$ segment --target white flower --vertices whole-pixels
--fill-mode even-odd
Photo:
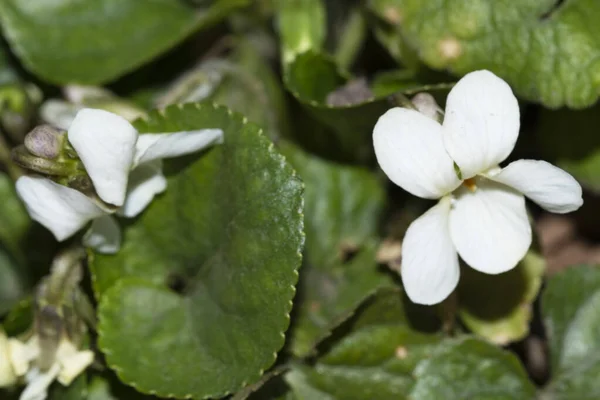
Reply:
[[[0,387],[9,387],[15,385],[18,381],[18,377],[16,372],[13,366],[12,359],[12,351],[9,340],[6,335],[3,329],[0,328]]]
[[[105,203],[114,207],[110,210],[77,190],[63,186],[43,177],[20,177],[16,184],[17,191],[32,218],[50,230],[59,241],[67,239],[93,220],[91,230],[84,236],[84,242],[100,252],[113,253],[120,248],[120,233],[118,225],[110,215],[116,210],[125,217],[135,217],[149,204],[156,194],[163,192],[168,182],[162,173],[161,159],[192,153],[223,141],[223,131],[219,129],[206,129],[173,133],[139,134],[125,118],[109,112],[96,109],[84,109],[79,111],[68,129],[68,139],[80,158],[93,184],[98,197]]]
[[[391,109],[381,116],[374,129],[374,148],[378,162],[390,180],[412,194],[427,199],[441,199],[438,203],[410,225],[403,240],[401,275],[406,292],[413,302],[424,304],[435,304],[446,298],[455,288],[459,279],[459,266],[457,254],[472,268],[488,274],[498,274],[512,269],[523,258],[531,244],[531,231],[523,194],[547,210],[558,213],[567,213],[577,209],[583,204],[581,187],[571,175],[544,161],[518,160],[501,169],[498,164],[505,160],[514,148],[518,135],[520,123],[518,102],[507,84],[489,71],[477,71],[464,76],[448,95],[443,125],[414,110],[399,108]],[[460,168],[462,180],[455,171],[454,162]]]
[[[10,350],[10,356],[0,361],[10,363],[16,377],[24,377],[27,385],[21,395],[19,400],[46,400],[48,388],[55,379],[66,387],[94,361],[94,353],[88,349],[80,351],[68,340],[63,338],[59,344],[48,368],[42,370],[38,364],[38,360],[42,353],[38,337],[34,335],[25,343],[13,338],[8,340],[8,346]]]

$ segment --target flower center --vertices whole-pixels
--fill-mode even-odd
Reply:
[[[475,178],[468,178],[463,181],[463,185],[472,192],[475,192],[477,188]]]

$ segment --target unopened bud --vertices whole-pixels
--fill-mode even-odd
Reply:
[[[25,136],[24,144],[28,151],[32,154],[36,156],[51,160],[56,158],[60,154],[64,138],[65,132],[48,125],[42,125],[35,128]]]
[[[431,94],[423,92],[424,93],[419,93],[412,98],[411,100],[414,105],[419,112],[441,123],[443,115],[443,111],[438,105],[435,99]]]

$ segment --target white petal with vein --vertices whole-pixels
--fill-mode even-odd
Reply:
[[[83,227],[91,220],[105,214],[90,198],[78,191],[58,184],[46,178],[25,176],[18,179],[16,183],[17,193],[24,203],[31,218],[43,225],[53,233],[57,240],[62,241],[71,236]]]
[[[460,273],[457,254],[451,239],[448,224],[450,208],[450,202],[448,198],[444,198],[439,203],[413,222],[408,228],[402,244],[402,257],[401,274],[404,288],[409,298],[416,303],[429,305],[441,302],[452,293],[458,282]]]
[[[136,166],[146,162],[166,158],[175,157],[196,152],[212,145],[222,143],[223,139],[223,131],[220,129],[200,129],[202,130],[186,131],[171,133],[141,134],[136,145],[135,159],[134,163]]]
[[[566,213],[574,211],[581,207],[583,203],[581,186],[571,175],[547,162],[535,160],[519,160],[511,163],[497,174],[489,178],[516,189],[548,211],[556,213]]]
[[[456,197],[450,213],[450,231],[453,242],[461,258],[470,266],[479,271],[490,274],[497,274],[513,269],[525,255],[531,244],[532,237],[531,228],[526,210],[524,196],[507,187],[486,179],[477,179],[477,188],[474,193],[463,187],[454,193]]]
[[[460,183],[454,171],[453,162],[445,151],[442,138],[442,128],[440,124],[428,117],[416,111],[402,108],[392,108],[380,117],[374,129],[373,138],[375,154],[380,167],[393,182],[412,194],[424,198],[436,199],[455,189]]]
[[[451,91],[447,99],[445,115],[443,124],[445,146],[450,156],[457,164],[461,170],[464,180],[483,172],[505,160],[512,151],[518,138],[520,123],[520,112],[517,100],[508,84],[490,72],[483,70],[469,73],[458,82]]]
[[[89,175],[100,198],[106,202],[118,206],[123,204],[126,192],[129,173],[132,167],[135,148],[138,135],[136,130],[127,120],[120,116],[103,110],[95,109],[82,109],[76,116],[68,131],[68,138],[82,161]]]

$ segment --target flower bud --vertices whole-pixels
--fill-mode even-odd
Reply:
[[[428,93],[422,92],[414,96],[411,100],[414,105],[419,112],[441,123],[443,115],[443,110],[440,108],[435,99],[432,95]]]
[[[55,159],[60,154],[64,140],[65,132],[57,129],[49,125],[42,125],[35,128],[25,136],[24,144],[28,151],[33,155],[47,159]]]

